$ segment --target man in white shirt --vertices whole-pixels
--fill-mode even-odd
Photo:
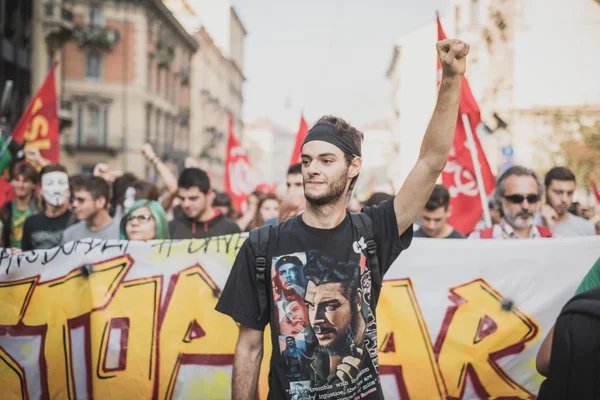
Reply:
[[[573,203],[573,197],[576,187],[576,178],[573,172],[565,167],[556,167],[549,170],[545,177],[546,197],[547,204],[543,205],[541,212],[542,220],[545,226],[552,230],[555,236],[563,237],[592,236],[596,233],[593,223],[585,219],[567,212]]]

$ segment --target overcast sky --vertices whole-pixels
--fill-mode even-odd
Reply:
[[[277,122],[296,128],[300,113],[303,109],[307,119],[311,120],[325,114],[339,115],[358,125],[391,116],[390,99],[390,86],[385,76],[397,37],[435,19],[436,8],[442,10],[444,0],[301,0],[233,0],[236,9],[248,32],[245,45],[245,74],[247,78],[244,90],[244,120],[250,121],[259,117],[268,117]]]

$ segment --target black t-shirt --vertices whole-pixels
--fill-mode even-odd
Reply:
[[[465,236],[463,235],[459,232],[455,230],[453,230],[449,235],[444,238],[445,239],[465,239]],[[417,229],[414,233],[414,237],[417,238],[432,238],[426,234],[422,229]]]
[[[43,212],[37,214],[29,217],[24,223],[22,245],[22,250],[25,251],[40,249],[50,249],[60,245],[62,240],[63,232],[68,226],[73,214],[69,209],[65,213],[57,217],[50,218]]]
[[[263,330],[267,324],[271,324],[272,346],[269,399],[321,399],[335,400],[360,398],[383,399],[378,372],[377,339],[375,313],[371,306],[371,275],[366,263],[364,241],[348,215],[339,226],[327,230],[310,227],[298,216],[274,227],[268,253],[271,258],[270,280],[268,284],[269,314],[259,320],[260,312],[256,283],[255,256],[248,240],[242,245],[217,306],[217,310],[232,317],[237,322],[258,330]],[[379,207],[364,208],[373,221],[373,236],[378,245],[378,258],[382,276],[401,252],[409,246],[412,238],[412,226],[399,236],[392,200],[383,202]],[[334,369],[330,372],[330,359]]]

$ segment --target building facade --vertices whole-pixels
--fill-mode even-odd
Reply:
[[[105,0],[97,2],[71,1],[74,25],[72,39],[59,46],[62,63],[61,102],[71,106],[72,124],[61,132],[61,160],[72,173],[89,173],[97,162],[106,162],[114,169],[132,172],[140,176],[149,177],[150,170],[141,153],[142,144],[150,142],[159,156],[180,170],[183,166],[190,145],[190,84],[192,55],[197,49],[197,43],[182,27],[160,0],[142,2]],[[53,50],[56,58],[59,51]]]
[[[199,45],[198,51],[193,55],[191,85],[191,111],[190,128],[192,135],[189,151],[196,164],[210,173],[214,187],[219,190],[223,189],[225,156],[228,133],[228,114],[232,116],[234,134],[243,141],[242,121],[244,72],[244,41],[247,33],[239,17],[229,1],[165,0],[165,3],[190,34],[195,38]]]
[[[463,39],[471,44],[467,76],[475,97],[479,104],[485,126],[479,133],[486,154],[495,173],[512,164],[523,164],[542,171],[551,166],[548,154],[556,144],[554,116],[557,112],[578,115],[589,121],[600,118],[600,82],[596,77],[600,54],[589,50],[600,35],[600,4],[594,0],[576,0],[569,2],[558,0],[448,0],[442,22],[447,36]],[[397,111],[396,132],[401,147],[411,147],[410,154],[415,151],[414,135],[423,133],[434,104],[436,92],[426,85],[435,85],[435,67],[433,43],[437,40],[435,19],[428,24],[399,39],[388,74],[392,87],[392,100]],[[432,66],[418,70],[415,63]],[[412,98],[420,105],[406,103]],[[425,55],[419,48],[429,49]],[[422,90],[417,93],[416,83]]]

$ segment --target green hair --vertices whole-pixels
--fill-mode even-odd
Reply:
[[[170,239],[170,236],[168,228],[168,224],[165,212],[162,207],[157,201],[145,200],[138,200],[132,205],[122,217],[120,223],[120,240],[127,240],[126,225],[128,215],[129,216],[136,210],[143,207],[147,207],[150,211],[151,214],[154,219],[156,228],[156,233],[154,239],[159,240]]]

